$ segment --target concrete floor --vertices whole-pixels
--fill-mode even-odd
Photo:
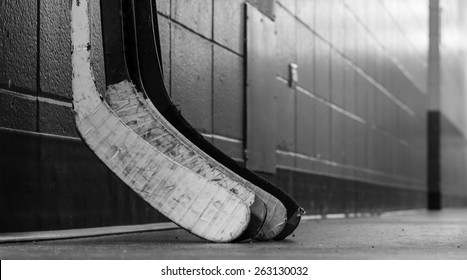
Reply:
[[[467,209],[451,209],[438,212],[422,212],[406,215],[348,219],[304,220],[294,234],[285,241],[260,243],[248,242],[233,244],[216,244],[206,242],[179,229],[173,230],[65,240],[0,244],[0,259],[463,259],[467,259]]]

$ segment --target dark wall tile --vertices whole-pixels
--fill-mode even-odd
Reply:
[[[49,100],[45,101],[39,101],[39,106],[38,110],[39,114],[39,132],[58,135],[71,136],[78,137],[78,136],[74,119],[74,113],[71,107],[71,105],[63,102],[56,102]]]
[[[231,137],[238,139],[243,139],[244,119],[244,94],[243,71],[243,58],[221,47],[214,45],[214,64],[213,73],[214,77],[213,100],[213,133]]]
[[[172,9],[171,13],[173,19],[177,21],[198,33],[208,38],[212,38],[212,0],[199,0],[195,1],[189,0],[172,0]]]
[[[364,124],[359,122],[355,122],[355,137],[354,142],[356,143],[355,148],[355,164],[356,166],[366,168],[367,166],[367,141],[368,141],[367,134],[368,127]]]
[[[229,140],[225,139],[219,139],[215,138],[213,139],[212,140],[213,144],[223,152],[238,162],[243,162],[244,158],[243,147],[243,143],[239,141]]]
[[[331,131],[331,110],[329,106],[320,102],[315,102],[315,112],[314,116],[315,120],[315,127],[314,134],[316,138],[315,149],[316,157],[322,159],[330,159],[330,153]]]
[[[297,54],[298,76],[298,81],[299,85],[310,91],[314,93],[316,92],[315,85],[315,70],[316,72],[315,63],[315,49],[314,42],[316,39],[313,33],[307,28],[301,24],[297,24]]]
[[[213,19],[214,40],[224,46],[232,50],[237,53],[242,54],[244,53],[244,27],[245,17],[244,0],[230,0],[228,1],[213,1],[214,4]]]
[[[71,81],[72,73],[71,57],[70,53],[71,47],[70,22],[71,22],[70,7],[70,1],[47,0],[40,3],[40,15],[41,19],[40,24],[40,79],[41,89],[44,93],[62,98],[71,99],[72,95]]]
[[[172,97],[174,102],[180,109],[182,113],[191,124],[193,126],[200,131],[210,133],[212,129],[212,46],[210,42],[203,39],[197,35],[177,25],[173,25],[172,32],[172,81]]]
[[[276,18],[275,22],[276,30],[276,57],[278,70],[277,68],[276,72],[284,78],[288,78],[289,72],[289,63],[297,63],[297,49],[296,42],[297,44],[296,34],[297,24],[293,16],[286,12],[284,8],[280,7],[276,11]]]
[[[388,211],[400,209],[417,209],[426,207],[426,190],[413,190],[396,188],[353,180],[338,178],[332,176],[320,175],[289,170],[279,168],[275,177],[275,183],[280,186],[297,200],[298,204],[305,209],[308,215],[321,214],[350,214],[354,213],[377,214]]]
[[[357,125],[361,125],[357,121],[353,119],[346,116],[344,119],[344,131],[343,135],[344,139],[344,164],[350,167],[346,169],[345,174],[347,177],[354,178],[353,166],[357,166],[357,141],[359,141],[357,134],[358,130],[357,129]]]
[[[297,121],[296,126],[297,126],[296,133],[297,134],[296,139],[297,145],[296,149],[298,153],[313,157],[315,156],[315,146],[316,136],[314,133],[315,129],[315,124],[316,120],[314,117],[314,109],[315,111],[314,104],[317,101],[306,95],[300,92],[297,92],[297,106],[296,117]]]
[[[72,95],[71,86],[72,73],[71,56],[70,13],[70,3],[67,1],[49,0],[41,1],[40,8],[40,61],[40,78],[41,90],[45,96],[54,96],[63,99],[71,99]],[[98,1],[92,1],[90,4],[90,14],[91,34],[92,56],[91,64],[98,89],[101,92],[105,91],[105,84],[104,65],[100,14],[100,6]]]
[[[345,100],[345,96],[347,93],[347,88],[345,87],[344,72],[345,63],[343,57],[339,54],[335,52],[331,52],[331,81],[330,85],[331,95],[331,101],[339,107],[346,108]]]
[[[22,130],[35,131],[37,124],[37,107],[35,99],[32,97],[24,96],[26,97],[19,97],[13,94],[7,92],[0,89],[0,127],[12,128]]]
[[[0,196],[4,202],[0,204],[0,232],[37,231],[109,226],[144,223],[164,222],[168,220],[151,208],[106,168],[80,140],[67,139],[51,136],[44,136],[32,133],[13,132],[0,130],[0,174],[5,182],[0,189]]]
[[[357,113],[356,108],[356,83],[355,85],[356,79],[356,74],[355,70],[346,63],[344,61],[343,67],[344,71],[343,76],[344,74],[344,99],[345,109],[350,112],[354,114],[356,114]]]
[[[345,141],[346,143],[345,134],[345,120],[346,116],[339,112],[335,110],[331,110],[331,150],[330,159],[334,162],[341,164],[345,163]],[[343,174],[338,174],[341,175]]]
[[[18,89],[22,91],[32,92],[36,92],[37,46],[37,5],[36,1],[19,1],[5,0],[0,3],[0,60],[0,87],[14,89]]]
[[[277,131],[276,137],[277,145],[277,149],[280,150],[294,152],[296,151],[296,119],[295,115],[296,109],[296,94],[295,90],[288,87],[288,85],[283,83],[284,82],[277,81]]]
[[[331,61],[330,59],[331,55],[331,51],[329,45],[317,38],[315,41],[315,86],[316,94],[324,98],[325,99],[329,100],[331,96],[330,91],[331,93]]]

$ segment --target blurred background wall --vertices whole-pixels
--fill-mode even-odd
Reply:
[[[467,193],[467,144],[466,140],[467,132],[466,104],[467,106],[466,85],[467,78],[466,65],[467,43],[466,39],[467,29],[467,20],[465,16],[467,12],[467,2],[459,0],[439,0],[440,27],[439,58],[440,64],[439,105],[441,133],[440,158],[440,187],[442,198],[441,205],[465,205]],[[436,107],[429,109],[436,111]]]
[[[291,194],[311,214],[335,214],[351,216],[395,210],[458,206],[467,204],[467,177],[465,59],[465,0],[157,0],[165,82],[174,102],[197,130],[240,164],[249,166]],[[71,105],[71,74],[69,22],[69,1],[47,0],[25,1],[1,0],[0,8],[0,232],[38,230],[143,223],[165,221],[158,213],[150,209],[115,178],[80,141],[75,130]],[[105,83],[98,1],[91,1],[94,68],[99,89],[103,92]],[[245,41],[248,35],[258,31],[268,39]],[[264,80],[272,81],[267,90],[252,90]],[[254,48],[269,50],[269,55],[251,56]],[[247,106],[254,96],[265,100],[252,108]],[[269,115],[263,124],[250,120],[257,115]],[[251,146],[269,140],[263,147]],[[291,74],[291,64],[296,65],[296,72]]]

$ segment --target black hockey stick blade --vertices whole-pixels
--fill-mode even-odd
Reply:
[[[135,8],[136,16],[138,59],[141,63],[139,65],[141,82],[150,100],[152,100],[157,109],[174,127],[199,148],[214,159],[236,174],[277,198],[285,207],[287,211],[287,222],[281,231],[275,235],[274,239],[279,240],[284,238],[291,234],[299,224],[302,210],[293,198],[279,188],[250,170],[240,166],[232,159],[214,146],[209,142],[190,125],[183,117],[171,100],[165,87],[163,78],[159,38],[156,2],[155,0],[143,0],[139,1],[135,1]]]

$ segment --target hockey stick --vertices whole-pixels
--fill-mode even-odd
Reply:
[[[197,148],[185,144],[186,139],[174,128],[155,110],[154,115],[149,111],[144,89],[141,85],[137,68],[132,69],[134,79],[130,79],[127,65],[133,65],[129,58],[135,49],[133,15],[131,2],[126,1],[101,0],[102,25],[104,44],[104,55],[107,83],[109,87],[106,96],[107,102],[121,119],[141,137],[175,161],[224,188],[236,193],[250,205],[251,215],[249,226],[236,241],[253,237],[258,233],[264,222],[266,215],[266,207],[259,197],[255,197],[253,204],[243,193],[244,182],[236,182],[218,170],[218,164],[207,164],[199,154]],[[117,83],[120,87],[119,91],[111,90]],[[136,84],[137,91],[131,83],[130,80]],[[130,54],[127,58],[125,54],[126,50]],[[127,19],[124,25],[123,18]]]
[[[107,101],[122,120],[140,136],[172,159],[209,180],[215,180],[216,184],[226,189],[236,192],[250,207],[252,216],[248,227],[242,235],[236,241],[253,237],[260,229],[264,222],[266,214],[266,208],[260,198],[254,198],[254,202],[244,194],[243,182],[234,182],[216,169],[218,164],[206,165],[199,156],[196,147],[187,145],[183,141],[184,137],[163,118],[157,111],[152,116],[147,109],[144,89],[141,85],[138,72],[133,69],[134,79],[129,79],[128,68],[134,64],[125,55],[125,50],[131,54],[135,49],[133,16],[131,2],[125,1],[101,0],[102,27],[104,43],[104,55],[107,85],[111,88],[117,83],[121,86],[120,93],[109,90],[106,95]],[[135,83],[138,91],[137,92],[129,82],[131,80]],[[123,22],[123,18],[127,18],[125,26]]]
[[[268,195],[277,198],[287,210],[287,221],[285,226],[279,226],[277,222],[267,223],[265,229],[257,238],[261,240],[267,239],[274,236],[274,239],[280,240],[291,234],[298,225],[300,220],[300,216],[303,211],[294,200],[290,196],[280,189],[261,177],[247,169],[240,166],[233,160],[207,141],[185,120],[178,110],[173,104],[168,94],[164,84],[161,65],[160,50],[158,43],[159,34],[157,29],[158,25],[157,19],[156,0],[143,0],[141,1],[135,1],[136,20],[137,30],[137,50],[138,56],[137,61],[142,61],[138,65],[129,67],[139,67],[139,71],[143,87],[157,109],[172,125],[196,146],[203,151],[210,157],[223,165],[227,169],[241,177],[252,184],[256,194],[263,198],[268,207],[268,219],[275,215],[269,215],[275,206],[268,205],[269,200]],[[268,225],[272,231],[268,231]],[[278,205],[274,201],[273,205]],[[149,36],[152,32],[153,36]]]
[[[178,137],[177,141],[178,145],[182,145],[188,150],[194,151],[199,157],[199,160],[195,162],[185,162],[176,151],[172,154],[174,159],[186,167],[196,172],[200,165],[207,165],[216,167],[215,171],[202,175],[210,179],[221,176],[222,180],[228,178],[255,191],[259,198],[266,202],[267,210],[266,220],[261,230],[254,238],[265,240],[275,238],[284,227],[286,220],[286,210],[282,203],[276,198],[270,194],[252,184],[225,167],[201,150],[190,141],[184,137]],[[152,44],[158,46],[157,36],[153,37],[153,27],[152,14],[134,10],[138,7],[147,11],[152,11],[151,1],[144,2],[149,6],[140,5],[145,1],[136,1],[130,0],[125,2],[126,4],[123,9],[126,15],[125,19],[126,33],[125,40],[126,59],[131,78],[135,82],[138,89],[144,89],[141,76],[139,71],[140,67],[140,62],[138,54],[139,47],[137,43],[142,41],[147,44],[146,40],[157,40]],[[126,110],[131,110],[135,106],[127,103],[122,104],[118,98],[113,98],[110,95],[107,99],[109,104],[117,109],[116,114],[125,119]],[[146,111],[145,118],[152,116],[155,120],[163,118],[154,106],[149,100],[145,101],[143,96],[138,96],[145,105],[144,111]],[[109,63],[115,64],[115,55]],[[144,135],[145,131],[141,131],[139,135]],[[114,42],[107,43],[115,46]],[[137,24],[138,20],[140,25]]]
[[[159,114],[145,97],[145,91],[141,84],[138,67],[131,67],[139,62],[133,59],[136,48],[134,16],[132,1],[118,1],[117,6],[114,0],[102,0],[102,23],[107,83],[112,89],[112,83],[120,82],[120,95],[114,91],[108,91],[106,98],[108,103],[122,120],[140,136],[172,159],[209,180],[213,180],[222,187],[234,191],[246,200],[239,186],[246,186],[246,181],[238,181],[222,172],[218,163],[205,161],[198,148],[188,141],[169,123]],[[264,222],[266,215],[266,207],[260,198],[256,197],[250,208],[252,215],[249,226],[238,240],[254,237],[258,233]],[[130,80],[135,83],[135,89],[128,81]],[[129,77],[128,70],[133,74],[132,78]],[[250,205],[252,201],[245,201]]]
[[[286,216],[286,211],[281,202],[271,195],[261,190],[244,179],[224,167],[193,144],[181,134],[176,137],[168,135],[173,139],[170,144],[165,147],[169,151],[168,155],[173,159],[191,170],[197,172],[202,168],[209,171],[200,174],[210,180],[217,180],[226,187],[225,183],[233,181],[234,185],[242,185],[255,190],[259,197],[255,201],[263,200],[268,203],[266,220],[267,222],[263,227],[260,232],[253,232],[254,224],[250,225],[251,230],[246,231],[244,237],[251,233],[250,237],[256,236],[262,239],[270,239],[277,235],[285,226]],[[137,33],[144,33],[145,29],[135,32],[136,25],[135,20],[140,17],[135,14],[135,2],[131,1],[124,1],[126,4],[123,10],[126,17],[124,47],[120,47],[119,50],[113,49],[118,47],[117,40],[113,37],[109,37],[112,41],[106,40],[106,34],[115,34],[115,20],[112,20],[112,24],[103,23],[106,55],[106,68],[120,68],[124,66],[122,57],[125,57],[132,79],[135,83],[137,88],[144,93],[138,66]],[[138,107],[140,118],[148,119],[148,123],[154,122],[157,123],[163,122],[164,127],[171,127],[170,123],[167,123],[150,101],[145,99],[143,95],[129,89],[129,94],[133,93],[133,97],[137,97],[143,106],[138,106],[134,103],[122,102],[117,95],[107,95],[106,99],[110,105],[122,119],[126,119],[128,110],[134,110]],[[155,125],[151,125],[142,128],[128,122],[131,128],[151,144],[158,144],[158,134],[149,129]],[[262,210],[255,206],[252,211],[252,223],[262,224],[264,221]],[[193,151],[198,156],[192,161],[187,161],[180,153],[184,151]],[[176,145],[185,149],[174,150],[169,147]],[[146,22],[151,29],[152,25],[151,18],[147,18],[150,20]],[[144,38],[152,38],[152,31]],[[126,51],[126,56],[121,52],[124,48]],[[105,4],[110,2],[103,1],[101,3]],[[155,138],[157,141],[150,140]],[[213,168],[205,168],[209,166]]]
[[[88,0],[73,0],[71,12],[71,34],[73,50],[72,57],[73,78],[72,79],[73,105],[75,112],[75,120],[79,134],[88,147],[126,184],[153,207],[177,224],[196,235],[211,241],[222,242],[228,242],[239,238],[248,226],[250,219],[249,205],[233,191],[227,190],[178,164],[166,156],[139,136],[119,119],[112,110],[101,98],[96,88],[92,71],[90,55],[91,51]],[[251,193],[246,201],[253,202],[255,194]],[[120,92],[120,85],[116,85],[111,89]],[[240,187],[241,191],[248,195],[249,190]]]

